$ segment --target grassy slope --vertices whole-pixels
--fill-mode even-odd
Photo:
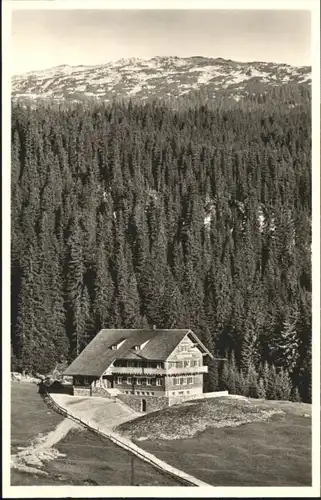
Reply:
[[[40,476],[12,469],[11,474],[11,485],[31,485],[35,486],[56,485],[82,485],[86,484],[111,485],[131,485],[131,457],[128,453],[107,440],[94,435],[85,430],[79,431],[73,430],[54,447],[66,455],[46,463],[43,470],[49,473],[49,476]],[[28,446],[33,439],[40,433],[46,433],[52,431],[63,418],[48,408],[39,396],[37,385],[25,383],[12,383],[12,423],[11,427],[12,453],[16,453],[19,446]],[[134,484],[147,485],[176,486],[177,482],[168,477],[162,475],[146,463],[134,459]]]
[[[177,439],[173,440],[157,439],[156,429],[171,433],[171,427],[183,426],[188,422],[197,428],[198,424],[195,414],[204,420],[204,411],[197,411],[194,405],[178,407],[148,415],[130,423],[123,424],[120,428],[127,432],[131,429],[137,438],[149,438],[136,442],[142,447],[167,462],[211,484],[221,486],[311,486],[311,419],[305,415],[311,415],[311,405],[276,402],[256,402],[257,409],[264,408],[279,409],[285,413],[272,415],[268,421],[260,421],[250,416],[252,423],[246,423],[236,427],[209,427],[188,439]],[[221,400],[210,400],[214,416],[217,409],[217,420],[224,419]],[[244,402],[236,400],[234,408],[241,408],[240,413],[244,422]],[[236,412],[232,416],[230,407],[225,418],[230,420],[236,417]],[[175,414],[175,420],[170,418]]]
[[[16,453],[18,446],[25,446],[40,433],[46,434],[54,429],[64,418],[57,414],[46,406],[38,393],[38,388],[36,384],[13,382],[11,384],[11,398],[12,402],[11,409],[11,453]]]
[[[54,429],[63,419],[63,417],[55,413],[46,406],[38,393],[38,388],[36,384],[27,383],[11,382],[11,453],[15,454],[19,447],[26,447],[39,434],[46,434]],[[39,477],[35,477],[15,469],[11,469],[11,485],[44,485],[46,478]]]
[[[92,484],[105,485],[131,485],[131,456],[124,450],[118,447],[106,439],[94,435],[89,432],[72,430],[56,447],[60,452],[66,454],[66,458],[59,458],[54,461],[49,463],[47,470],[51,470],[52,473],[67,475],[70,481],[77,482],[81,476],[81,485],[89,478]],[[149,486],[155,485],[166,486],[176,486],[179,484],[170,478],[161,474],[147,464],[134,458],[134,473],[133,484]]]

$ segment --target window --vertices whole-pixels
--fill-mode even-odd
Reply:
[[[148,378],[146,380],[146,385],[151,385],[151,380],[152,379]]]
[[[146,391],[146,395],[149,395],[151,393],[147,392]]]
[[[185,360],[184,363],[184,367],[189,367],[190,365],[190,360]]]
[[[184,385],[188,382],[187,381],[186,377],[182,377],[178,380],[180,380],[180,385]]]
[[[172,392],[172,395],[175,395],[175,392]]]
[[[84,377],[83,380],[84,385],[89,385],[89,381],[88,377]]]
[[[140,393],[143,395],[145,395],[145,392],[143,391]]]
[[[146,378],[142,378],[141,381],[142,385],[146,385]]]
[[[136,391],[136,394],[139,395],[140,395],[140,391]]]
[[[157,363],[156,367],[159,369],[163,368],[163,363],[159,363],[161,362]]]
[[[179,391],[179,394],[184,394],[184,391]]]
[[[162,384],[162,379],[158,378],[156,380],[156,384],[157,386],[161,386]]]
[[[140,349],[140,345],[135,345],[134,348],[134,350],[139,351]]]
[[[168,364],[169,368],[175,368],[176,367],[176,363],[174,362],[169,362]]]
[[[132,383],[132,379],[133,378],[129,377],[127,379],[127,384],[131,384]]]
[[[154,392],[151,392],[151,395],[154,395]]]
[[[187,384],[193,384],[193,377],[191,376],[189,377],[187,377]]]
[[[128,361],[127,363],[127,367],[136,367],[137,365],[138,364],[134,361]]]
[[[152,378],[154,379],[151,379],[151,385],[154,386],[156,385],[156,379]]]
[[[138,378],[136,380],[137,385],[141,385],[141,380],[142,379]]]
[[[197,360],[193,360],[192,362],[192,366],[199,366],[199,361]]]
[[[178,385],[179,383],[179,379],[178,379],[175,377],[173,377],[173,385]]]
[[[110,349],[115,350],[116,350],[122,345],[123,345],[126,340],[127,339],[123,338],[121,339],[120,339],[114,344],[110,346]]]
[[[121,378],[123,377],[119,377],[118,376],[117,381],[118,384],[122,384],[123,379]]]

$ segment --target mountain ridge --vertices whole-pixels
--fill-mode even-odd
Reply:
[[[186,58],[156,56],[150,59],[125,58],[99,65],[79,65],[73,66],[65,64],[42,70],[32,71],[12,77],[12,100],[28,100],[45,99],[79,101],[92,98],[108,102],[116,98],[132,98],[142,100],[153,98],[180,97],[190,94],[194,91],[205,91],[210,99],[225,96],[238,100],[251,93],[263,93],[269,88],[294,84],[310,85],[311,81],[311,66],[293,66],[286,64],[256,61],[252,62],[239,62],[228,59],[193,56]]]

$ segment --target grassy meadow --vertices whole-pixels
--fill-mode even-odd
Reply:
[[[311,405],[273,401],[243,400],[231,400],[218,398],[170,408],[162,412],[156,412],[119,426],[119,430],[125,433],[132,432],[137,444],[166,462],[215,486],[311,486]]]
[[[11,453],[16,453],[19,447],[24,447],[38,435],[47,433],[53,430],[64,418],[46,406],[38,393],[38,386],[35,384],[19,382],[11,382]]]
[[[162,474],[147,464],[134,458],[132,467],[131,455],[109,441],[82,429],[73,429],[54,447],[60,454],[52,460],[45,462],[36,475],[17,469],[11,469],[11,486],[90,485],[124,485],[165,486],[177,486],[178,484],[175,480]],[[11,425],[12,455],[19,453],[19,447],[29,447],[39,434],[45,434],[53,430],[64,418],[48,408],[41,398],[36,385],[27,383],[12,383],[11,394]],[[44,471],[48,475],[43,475]]]

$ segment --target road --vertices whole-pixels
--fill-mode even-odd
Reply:
[[[73,396],[62,394],[51,394],[52,399],[61,407],[67,410],[68,413],[88,423],[93,424],[92,426],[104,432],[110,430],[124,422],[137,418],[140,414],[132,410],[120,402],[114,399],[95,397],[89,397]]]

